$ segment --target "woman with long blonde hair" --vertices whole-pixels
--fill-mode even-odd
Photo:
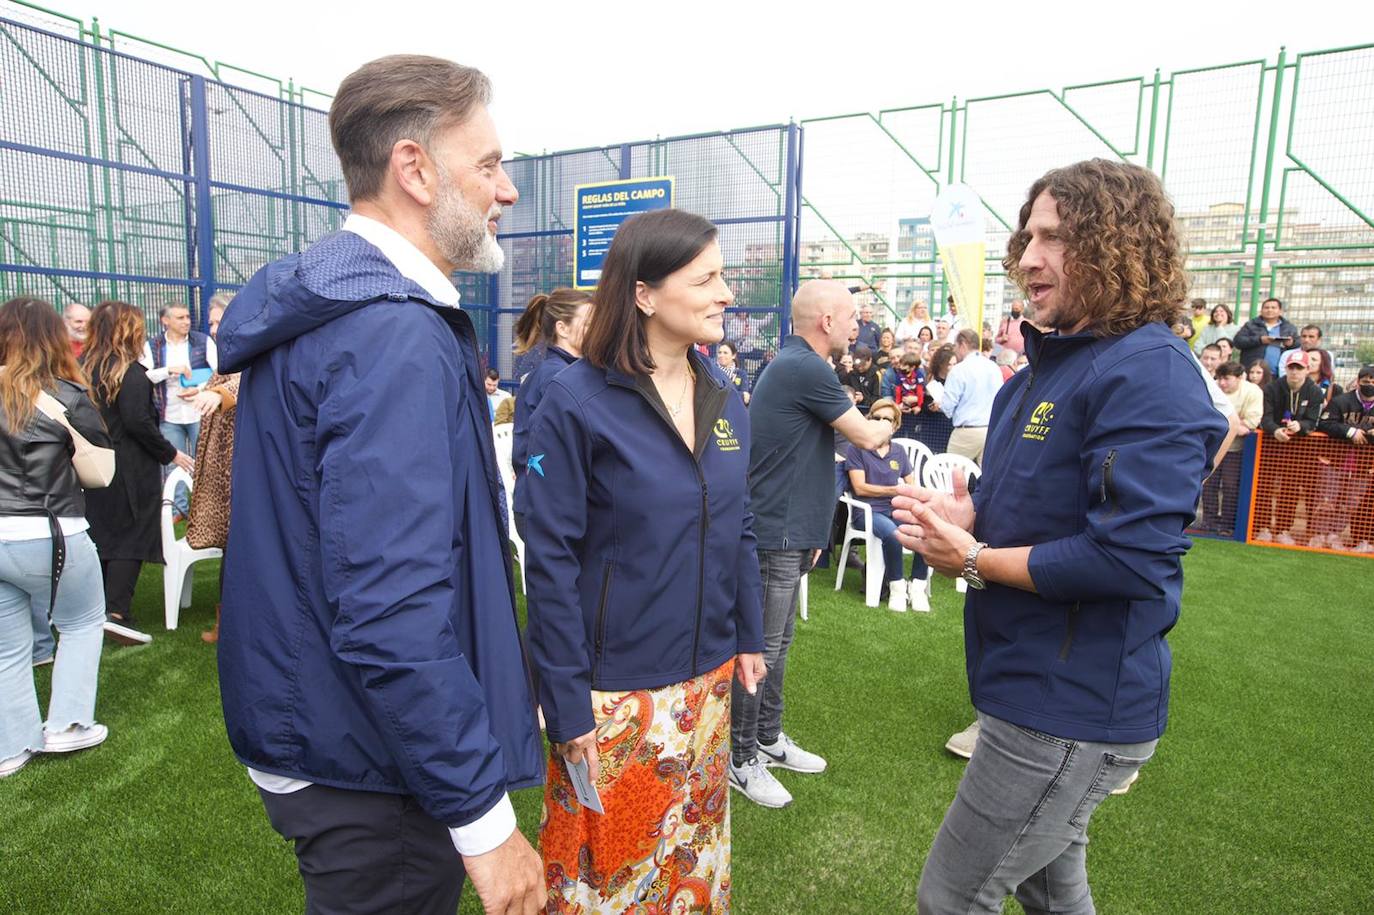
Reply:
[[[97,552],[87,531],[85,498],[72,461],[75,440],[65,424],[49,413],[59,407],[71,429],[98,447],[109,447],[109,437],[85,388],[86,380],[73,356],[65,326],[50,303],[34,298],[15,298],[0,307],[0,778],[15,774],[37,752],[65,753],[103,742],[108,730],[94,721],[94,708],[105,608]],[[32,675],[36,634],[50,640],[49,615],[62,637],[57,644],[48,721],[42,722]],[[38,400],[44,394],[57,403],[40,410]]]
[[[109,617],[113,622],[127,626],[133,622],[130,604],[143,562],[162,562],[159,516],[161,497],[161,465],[173,463],[192,473],[193,459],[176,449],[160,432],[152,385],[138,360],[147,334],[143,312],[126,302],[102,301],[92,312],[83,363],[90,376],[94,397],[112,437],[116,454],[116,472],[110,487],[89,494],[87,515],[100,557]],[[146,635],[136,640],[149,641]]]

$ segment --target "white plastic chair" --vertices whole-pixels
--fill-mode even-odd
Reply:
[[[953,493],[953,471],[957,468],[963,471],[966,482],[970,484],[981,475],[981,470],[977,464],[967,457],[951,453],[942,453],[933,457],[925,463],[923,483],[926,488],[948,493]],[[956,593],[966,593],[968,583],[962,578],[955,578]]]
[[[930,448],[918,440],[907,438],[892,438],[892,444],[903,449],[906,453],[913,471],[915,480],[923,485],[924,477],[923,473],[925,465],[934,455]]]
[[[199,549],[191,547],[184,538],[177,538],[173,520],[173,505],[178,485],[184,485],[189,492],[193,485],[191,476],[179,467],[173,469],[163,486],[160,519],[161,538],[164,561],[164,608],[166,629],[175,630],[178,625],[180,609],[191,606],[193,578],[189,573],[192,565],[203,560],[223,558],[223,550],[214,547]]]
[[[808,612],[809,608],[809,574],[801,576],[799,587],[799,594],[798,599],[799,613],[800,619],[806,622],[809,618]]]
[[[871,607],[878,607],[885,569],[880,539],[873,534],[871,506],[845,492],[839,497],[839,502],[845,506],[846,516],[845,531],[838,562],[835,590],[841,591],[851,543],[857,540],[862,540],[865,550],[865,605]],[[859,526],[855,525],[856,511],[860,520]]]
[[[514,472],[512,464],[513,438],[513,424],[505,423],[492,426],[497,463],[505,492],[508,521],[508,538],[515,550],[517,560],[520,570],[520,581],[522,593],[526,593],[525,584],[525,545],[515,529],[514,520]]]

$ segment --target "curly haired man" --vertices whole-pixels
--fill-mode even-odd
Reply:
[[[1040,329],[1025,329],[1030,370],[1016,374],[1000,391],[992,409],[980,485],[972,499],[960,479],[952,496],[909,487],[894,504],[907,512],[904,541],[937,570],[969,582],[965,614],[967,671],[981,727],[976,750],[926,860],[918,891],[920,913],[1000,913],[1004,898],[1013,892],[1027,912],[1095,912],[1085,870],[1086,829],[1092,813],[1111,791],[1125,785],[1153,753],[1167,720],[1170,653],[1164,636],[1178,620],[1186,536],[1204,479],[1229,430],[1185,344],[1168,330],[1186,300],[1187,280],[1171,205],[1155,175],[1138,166],[1096,159],[1053,170],[1032,185],[1003,264],[1029,295]]]

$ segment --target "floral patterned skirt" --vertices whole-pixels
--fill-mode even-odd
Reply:
[[[729,760],[731,678],[735,661],[685,682],[650,690],[592,691],[600,766],[596,787],[606,815],[587,810],[578,802],[560,757],[550,759],[541,831],[550,915],[605,913],[636,915],[727,915],[730,910],[730,852],[727,768]]]

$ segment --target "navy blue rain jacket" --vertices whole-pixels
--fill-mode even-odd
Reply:
[[[241,371],[219,659],[222,700],[230,742],[238,760],[257,770],[341,788],[412,795],[427,813],[447,826],[465,826],[489,810],[507,790],[540,783],[543,764],[526,664],[520,646],[496,462],[473,326],[460,309],[440,307],[360,236],[343,231],[261,269],[232,302],[218,335],[222,372]]]
[[[994,402],[980,488],[975,492],[976,537],[994,547],[1032,546],[1028,567],[1038,594],[996,584],[968,592],[965,611],[967,665],[972,701],[978,709],[1012,723],[1068,739],[1134,744],[1158,738],[1166,726],[1171,658],[1165,636],[1178,620],[1183,582],[1181,559],[1191,544],[1182,532],[1193,518],[1203,480],[1227,430],[1227,420],[1213,407],[1200,371],[1185,346],[1160,322],[1117,337],[1044,335],[1025,325],[1030,370],[1017,373],[1003,387]]]
[[[590,690],[656,689],[714,670],[738,653],[762,652],[762,591],[748,499],[749,424],[742,398],[708,363],[690,353],[697,376],[695,449],[686,446],[648,380],[600,369],[583,360],[560,372],[547,389],[530,431],[528,470],[517,509],[524,517],[527,550],[529,643],[540,683],[540,700],[550,741],[568,741],[594,729]]]

